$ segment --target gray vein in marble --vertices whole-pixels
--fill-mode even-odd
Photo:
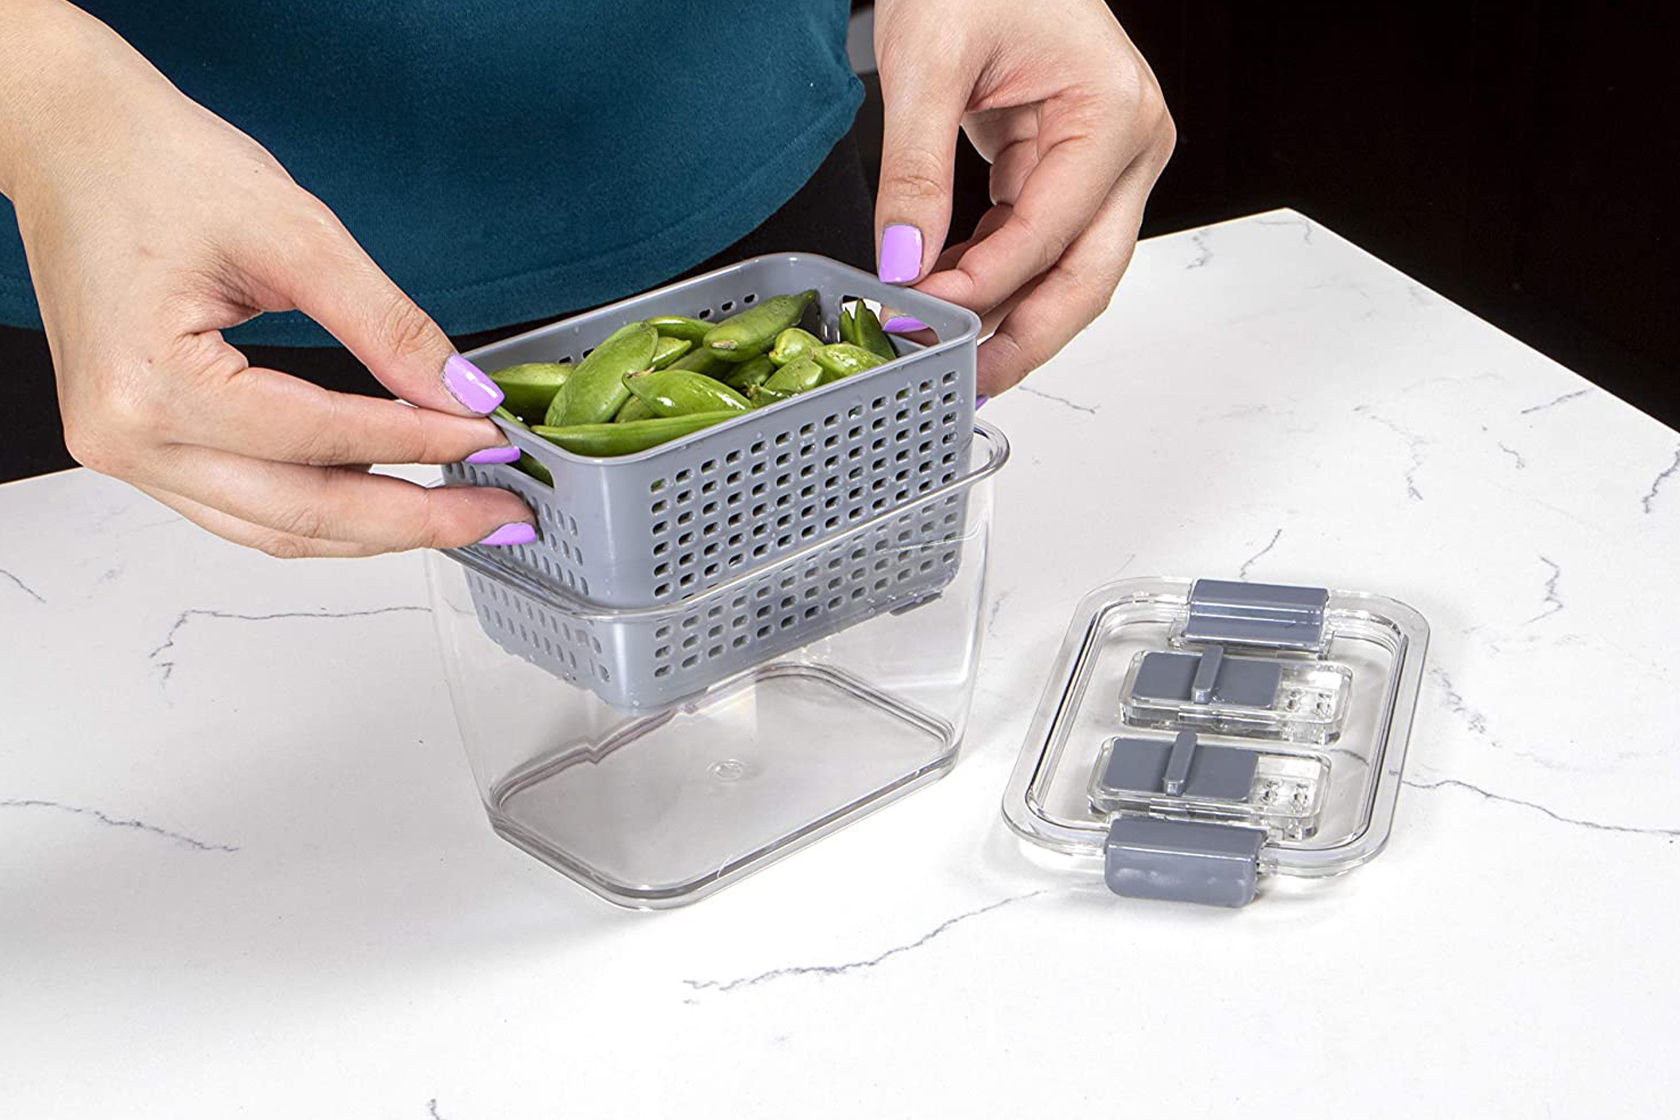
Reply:
[[[1009,591],[1000,591],[994,601],[989,614],[985,632],[988,637],[996,638],[995,629],[999,613],[1009,594]]]
[[[683,980],[684,984],[696,991],[709,990],[729,992],[789,977],[808,975],[837,976],[875,968],[891,958],[925,946],[961,923],[1004,907],[1048,893],[1053,888],[1042,888],[1031,892],[1006,898],[948,919],[912,942],[890,948],[870,958],[834,965],[789,966],[727,981],[709,980]]]
[[[342,612],[283,612],[261,615],[246,615],[207,609],[188,609],[179,614],[162,643],[148,654],[149,659],[155,661],[162,672],[160,683],[167,683],[176,664],[173,660],[158,661],[159,656],[173,647],[178,632],[193,618],[213,618],[227,620],[258,622],[285,619],[337,619],[365,617],[392,613],[415,612],[429,612],[429,608],[421,606],[393,606],[366,610]]]
[[[1593,389],[1589,387],[1564,394],[1546,402],[1520,410],[1519,415],[1527,415],[1546,410],[1556,406],[1592,393]]]
[[[1408,499],[1422,501],[1424,497],[1416,484],[1416,475],[1423,465],[1421,449],[1427,442],[1424,438],[1402,427],[1393,421],[1373,413],[1367,405],[1355,406],[1354,411],[1365,415],[1370,419],[1390,429],[1405,440],[1409,454],[1409,463],[1404,475]]]
[[[45,605],[47,601],[20,578],[8,571],[0,568],[0,576],[14,584],[22,591],[40,604]]]
[[[1203,228],[1191,236],[1191,244],[1198,250],[1198,256],[1184,267],[1187,270],[1199,269],[1207,265],[1212,260],[1212,254],[1206,242],[1211,231]]]
[[[1526,469],[1526,462],[1523,456],[1517,450],[1510,447],[1503,442],[1499,442],[1497,445],[1500,450],[1514,459],[1516,469]]]
[[[1313,224],[1305,217],[1290,217],[1273,220],[1255,219],[1255,224],[1267,226],[1298,226],[1302,231],[1303,244],[1312,245]]]
[[[1614,541],[1618,545],[1625,543],[1625,533],[1618,531],[1614,531],[1596,523],[1583,519],[1572,511],[1548,501],[1536,493],[1527,493],[1522,495],[1522,501],[1537,506],[1587,532],[1599,537]],[[1514,492],[1496,483],[1493,484],[1507,493]]]
[[[1436,790],[1444,788],[1459,788],[1476,794],[1487,800],[1502,802],[1532,809],[1558,822],[1597,831],[1669,837],[1680,836],[1680,828],[1639,827],[1596,821],[1565,815],[1539,803],[1495,793],[1465,781],[1450,778],[1427,782],[1403,779],[1402,784],[1408,787],[1421,790]]]
[[[178,515],[172,515],[168,517],[143,523],[123,530],[116,535],[123,537],[161,527],[191,524]]]
[[[1492,734],[1487,717],[1484,713],[1470,706],[1459,692],[1445,670],[1437,667],[1430,672],[1445,693],[1444,700],[1446,708],[1464,720],[1470,732],[1496,750],[1524,758],[1548,770],[1565,771],[1579,768],[1539,752],[1520,748],[1513,748]]]
[[[1531,624],[1540,621],[1564,609],[1564,603],[1558,593],[1558,586],[1561,576],[1560,566],[1542,554],[1539,558],[1551,571],[1544,588],[1544,609],[1538,614],[1527,621]]]
[[[126,502],[110,507],[93,521],[90,527],[96,531],[101,530],[112,521],[129,511],[132,507],[131,503]]]
[[[1484,371],[1480,373],[1464,377],[1441,375],[1432,376],[1410,383],[1400,390],[1400,394],[1409,394],[1425,387],[1444,384],[1449,385],[1465,385],[1485,381],[1505,382],[1507,379],[1502,375],[1493,371]],[[1482,431],[1488,430],[1484,425]]]
[[[1083,405],[1074,402],[1063,397],[1053,395],[1025,385],[1021,385],[1017,388],[1022,392],[1059,403],[1071,409],[1095,415],[1099,410],[1099,406]]]
[[[1239,406],[1222,413],[1216,414],[1211,418],[1215,419],[1235,419],[1270,413],[1270,407],[1266,402],[1258,403]],[[1205,415],[1202,419],[1208,419]]]
[[[1663,485],[1680,470],[1680,449],[1677,449],[1670,465],[1656,476],[1642,501],[1642,509],[1645,514],[1650,514],[1659,492]]]
[[[1281,527],[1276,530],[1268,543],[1258,552],[1242,563],[1238,572],[1238,580],[1246,579],[1251,566],[1270,552],[1277,544],[1283,531]]]
[[[0,808],[50,808],[77,815],[88,817],[108,826],[145,832],[166,838],[196,850],[209,851],[236,852],[240,849],[236,846],[209,843],[135,819],[116,818],[96,809],[40,799],[2,799],[0,803]]]
[[[433,1120],[445,1120],[440,1115],[436,1098],[432,1098],[427,1101],[428,1116]]]
[[[1486,716],[1481,712],[1469,706],[1462,695],[1458,692],[1452,680],[1444,669],[1437,667],[1430,672],[1445,693],[1444,700],[1448,709],[1463,718],[1472,734],[1483,739],[1496,749],[1503,749],[1502,745],[1489,731]]]
[[[1432,293],[1417,284],[1407,284],[1406,292],[1412,303],[1421,306],[1429,306],[1431,301],[1429,297]]]
[[[1375,303],[1374,297],[1364,285],[1356,281],[1338,275],[1338,277],[1316,284],[1308,286],[1306,290],[1313,291],[1330,291],[1356,294],[1367,304]],[[1373,306],[1357,318],[1362,320],[1371,318],[1378,314],[1380,309]]]

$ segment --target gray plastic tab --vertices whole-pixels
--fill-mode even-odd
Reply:
[[[1171,795],[1205,800],[1246,801],[1251,791],[1259,757],[1255,752],[1241,748],[1211,745],[1198,745],[1194,731],[1185,730],[1172,742],[1148,738],[1118,737],[1111,741],[1107,765],[1099,781],[1106,790],[1141,793],[1163,792]],[[1173,766],[1182,757],[1182,770]],[[1169,788],[1176,778],[1180,788]]]
[[[1179,732],[1170,750],[1161,788],[1163,792],[1175,796],[1182,795],[1197,748],[1197,734],[1190,730],[1184,730]]]
[[[1227,704],[1259,709],[1273,709],[1280,686],[1282,669],[1276,660],[1224,655],[1222,646],[1210,646],[1204,653],[1168,652],[1153,651],[1144,655],[1132,685],[1132,697],[1145,700]],[[1196,695],[1212,663],[1213,668],[1206,698]]]
[[[1189,599],[1190,613],[1183,637],[1191,642],[1228,643],[1307,651],[1319,650],[1323,642],[1324,612],[1329,598],[1327,589],[1200,579],[1193,585]]]
[[[1192,683],[1191,698],[1194,703],[1206,704],[1211,701],[1224,653],[1223,647],[1217,644],[1207,645],[1202,653]]]
[[[1110,890],[1121,896],[1239,907],[1255,896],[1259,853],[1267,838],[1263,830],[1238,826],[1121,815],[1112,820],[1105,844],[1105,880]]]

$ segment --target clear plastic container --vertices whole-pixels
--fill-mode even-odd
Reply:
[[[694,901],[947,773],[958,757],[975,680],[985,586],[991,478],[1009,456],[1007,443],[996,429],[977,423],[965,471],[947,484],[777,561],[674,604],[638,609],[605,608],[538,586],[479,552],[428,556],[430,594],[449,688],[467,754],[492,827],[503,837],[611,902],[638,908],[669,908]],[[950,557],[939,585],[911,601],[884,600],[872,611],[840,617],[796,646],[756,639],[681,699],[652,711],[615,707],[585,680],[574,684],[532,650],[519,657],[486,632],[468,580],[508,582],[577,629],[596,631],[658,629],[732,605],[745,588],[788,579],[803,586],[811,563],[852,541],[876,541],[890,524],[895,552]],[[961,496],[962,518],[905,516],[950,506]]]

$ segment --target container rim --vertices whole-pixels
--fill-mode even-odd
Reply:
[[[970,468],[963,474],[917,497],[888,508],[840,532],[815,539],[769,563],[744,570],[724,582],[688,597],[644,607],[618,608],[596,604],[534,581],[527,572],[470,549],[442,549],[437,552],[488,578],[511,584],[519,591],[579,620],[622,622],[649,619],[690,611],[710,600],[726,596],[779,567],[794,564],[846,540],[867,533],[909,512],[962,492],[991,477],[1008,461],[1011,451],[1006,435],[999,429],[978,419],[973,422],[976,439],[969,444]],[[985,456],[977,466],[972,458],[976,452]]]
[[[886,285],[875,276],[837,260],[816,253],[776,252],[748,258],[712,271],[631,296],[480,346],[462,355],[471,361],[489,351],[550,332],[556,327],[583,318],[605,318],[617,310],[634,319],[637,306],[652,297],[674,296],[723,276],[774,263],[819,262],[864,289],[877,292]],[[911,289],[892,286],[895,300],[922,321],[956,320],[962,327],[948,338],[942,336],[934,345],[917,348],[914,356],[933,355],[975,343],[981,330],[981,320],[972,310]],[[528,452],[527,440],[540,444],[545,455],[559,460],[599,466],[601,459],[575,454],[532,434],[528,428],[491,415],[491,419],[513,444]],[[754,415],[750,411],[695,433],[637,453],[612,457],[614,464],[654,459],[672,445],[690,442],[696,437],[732,426]],[[817,395],[849,380],[843,379],[801,394],[801,398]]]

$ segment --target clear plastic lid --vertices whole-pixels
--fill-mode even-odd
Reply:
[[[1337,875],[1377,855],[1390,832],[1429,631],[1419,613],[1392,598],[1344,591],[1206,580],[1132,579],[1105,585],[1082,600],[1059,652],[1005,797],[1004,816],[1020,836],[1100,872],[1117,894],[1237,905],[1250,900],[1262,875]]]

